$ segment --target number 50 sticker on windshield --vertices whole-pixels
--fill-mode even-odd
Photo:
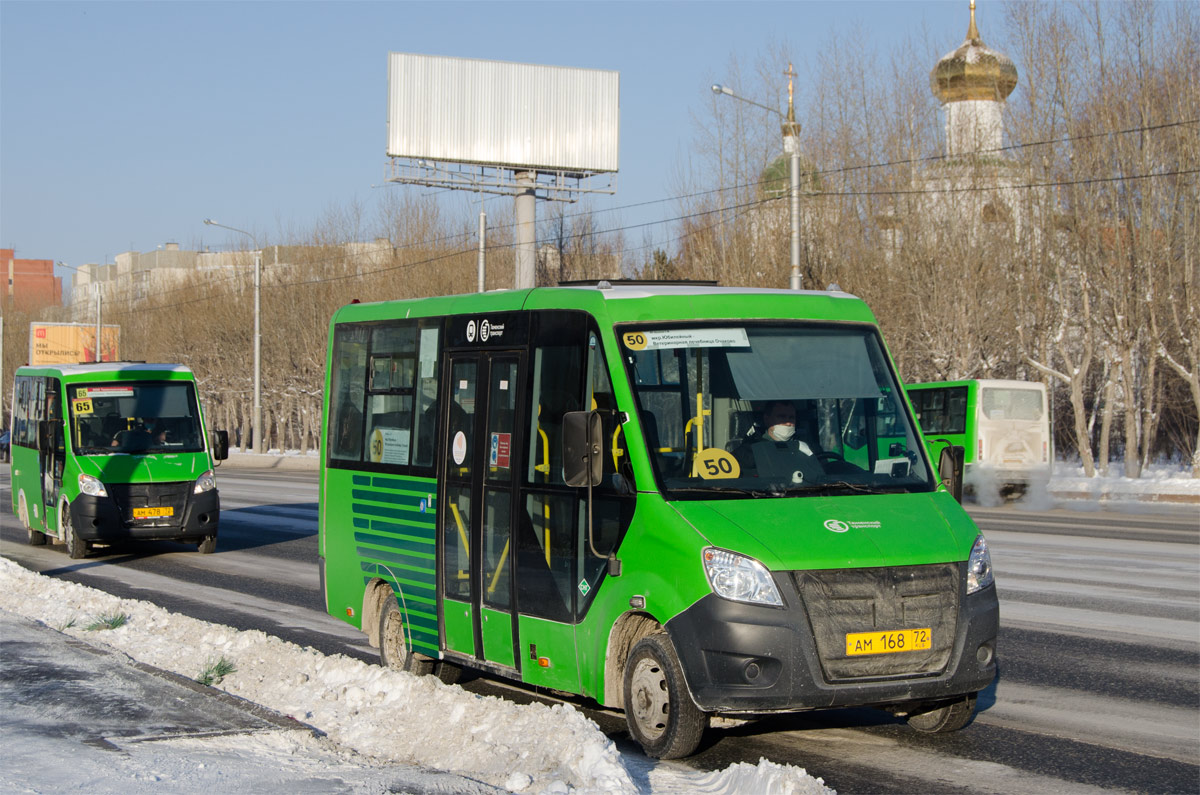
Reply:
[[[744,328],[703,328],[699,329],[677,329],[627,332],[621,336],[623,344],[629,349],[635,351],[683,348],[710,348],[749,347],[749,341]]]

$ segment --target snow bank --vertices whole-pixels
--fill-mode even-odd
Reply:
[[[476,695],[429,677],[417,677],[338,655],[328,656],[256,631],[241,631],[175,614],[149,602],[124,599],[91,588],[36,574],[0,557],[0,608],[35,620],[92,643],[104,643],[139,661],[194,679],[222,659],[236,668],[217,684],[221,689],[313,725],[338,745],[381,762],[420,766],[464,775],[517,793],[635,793],[639,790],[617,748],[593,722],[569,705],[519,705],[497,698]],[[739,764],[705,775],[658,766],[647,774],[654,792],[790,793],[797,795],[833,792],[800,768],[763,761],[757,766]],[[92,622],[119,614],[129,617],[123,625],[111,630],[87,631]]]

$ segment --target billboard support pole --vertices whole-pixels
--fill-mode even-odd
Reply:
[[[485,292],[485,252],[486,230],[486,214],[481,198],[481,208],[479,220],[478,274],[478,292]]]
[[[516,226],[516,269],[514,288],[519,289],[526,289],[535,287],[536,206],[535,175],[531,172],[521,172],[516,174],[516,181],[519,191],[514,198]]]

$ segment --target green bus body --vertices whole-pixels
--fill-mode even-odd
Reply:
[[[931,453],[940,446],[947,444],[963,447],[965,454],[965,479],[968,485],[978,485],[986,478],[1005,488],[1021,488],[1046,481],[1052,471],[1053,451],[1047,396],[1044,384],[1015,380],[977,379],[908,384],[906,390]]]
[[[214,550],[219,522],[219,498],[194,375],[182,365],[108,362],[95,364],[22,366],[15,373],[11,434],[13,507],[32,544],[65,543],[72,558],[83,558],[94,545],[131,540],[169,540],[196,542],[204,553]]]
[[[332,317],[325,395],[319,514],[319,556],[327,610],[368,634],[389,664],[445,676],[464,664],[626,709],[636,738],[656,757],[690,754],[706,715],[873,704],[907,715],[957,713],[994,679],[998,608],[985,544],[972,521],[936,478],[869,308],[849,294],[683,286],[617,286],[595,284],[345,306]],[[568,485],[571,437],[563,416],[591,411],[597,419],[603,469],[591,488]],[[767,403],[786,398],[809,441],[768,442],[753,422]],[[653,690],[672,694],[660,705]],[[966,718],[937,725],[956,729]]]

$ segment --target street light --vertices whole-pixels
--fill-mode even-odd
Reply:
[[[254,296],[253,368],[254,374],[252,449],[254,453],[262,453],[262,438],[263,440],[261,397],[261,343],[260,318],[261,250],[254,235],[246,231],[219,223],[207,217],[203,223],[240,233],[249,237],[255,247],[254,256],[254,276],[253,280]]]
[[[799,136],[801,125],[795,121],[793,94],[793,79],[796,75],[790,63],[786,74],[789,78],[788,87],[788,108],[786,116],[776,109],[736,94],[730,87],[714,84],[710,87],[714,94],[725,95],[768,111],[780,117],[782,121],[781,128],[784,150],[790,157],[790,179],[789,202],[791,233],[791,274],[789,286],[792,290],[801,290],[800,253],[800,213],[799,206],[800,184],[800,165]]]

